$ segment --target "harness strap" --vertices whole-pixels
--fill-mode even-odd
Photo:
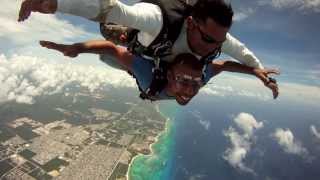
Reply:
[[[161,67],[167,65],[162,65],[160,61],[160,59],[158,65],[154,64],[155,66],[152,70],[153,77],[149,87],[145,90],[143,90],[134,74],[129,71],[128,72],[130,75],[136,79],[136,82],[138,86],[140,93],[139,97],[143,100],[147,100],[154,101],[158,99],[159,99],[158,96],[160,92],[164,89],[168,82],[166,76],[166,67]]]

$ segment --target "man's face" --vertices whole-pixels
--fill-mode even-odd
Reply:
[[[170,95],[174,96],[177,102],[181,105],[185,105],[196,95],[203,84],[202,81],[202,73],[203,72],[192,69],[192,67],[188,67],[188,66],[183,64],[180,64],[176,65],[168,71],[168,86],[170,90]]]
[[[205,56],[212,52],[216,49],[220,47],[225,40],[226,39],[226,35],[230,28],[224,27],[216,23],[213,19],[209,18],[204,22],[199,20],[197,20],[189,16],[187,19],[187,23],[188,27],[187,32],[187,38],[188,44],[191,50],[195,53],[201,56]]]

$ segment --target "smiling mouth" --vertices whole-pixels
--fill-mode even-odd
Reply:
[[[185,96],[179,95],[181,96],[176,96],[176,102],[177,100],[178,104],[183,105],[189,104],[188,103],[191,99],[192,97]]]
[[[180,96],[182,100],[183,99],[184,101],[188,101],[192,98],[185,96]]]

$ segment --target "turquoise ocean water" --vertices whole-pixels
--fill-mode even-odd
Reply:
[[[170,119],[166,123],[166,130],[158,136],[157,141],[151,146],[152,154],[148,155],[140,155],[136,156],[131,165],[128,171],[128,176],[129,180],[164,180],[162,179],[170,180],[170,171],[172,168],[171,156],[173,155],[173,149],[175,130],[175,119],[178,113],[178,107],[176,104],[168,105],[169,104],[163,105],[160,104],[159,109],[162,115]]]

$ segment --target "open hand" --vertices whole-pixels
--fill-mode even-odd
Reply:
[[[254,72],[255,75],[263,82],[265,86],[272,90],[273,94],[273,98],[276,99],[278,97],[279,93],[277,82],[276,83],[275,79],[269,77],[269,75],[273,74],[278,75],[280,74],[280,71],[276,69],[255,69]]]
[[[77,55],[81,52],[80,51],[78,46],[74,44],[75,45],[69,45],[59,44],[49,41],[41,41],[39,42],[42,47],[46,47],[46,48],[55,50],[59,51],[65,55],[65,56],[74,57],[79,56]]]

